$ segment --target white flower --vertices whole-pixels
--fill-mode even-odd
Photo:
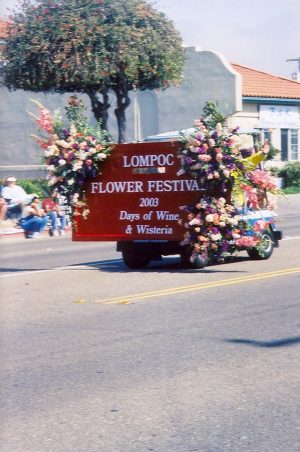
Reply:
[[[188,144],[193,147],[197,147],[201,144],[200,141],[199,141],[193,137],[189,136],[190,137],[187,137]]]
[[[225,198],[221,197],[220,197],[217,202],[219,206],[223,206],[227,203],[226,202]]]
[[[49,172],[53,172],[55,170],[55,166],[53,165],[49,165],[47,168],[47,169]]]
[[[68,185],[70,185],[70,186],[74,184],[75,182],[76,181],[72,178],[67,181]]]
[[[214,217],[213,214],[208,214],[207,216],[206,214],[205,220],[208,222],[213,222],[214,221]]]
[[[87,156],[87,155],[84,151],[80,151],[78,154],[78,158],[81,160],[85,160]]]
[[[64,159],[60,159],[58,162],[60,166],[62,166],[66,164],[66,160]]]
[[[229,216],[226,220],[227,224],[232,225],[237,225],[238,223],[238,219],[234,218],[231,218]]]
[[[200,220],[196,218],[194,218],[188,223],[192,226],[193,225],[199,225],[200,224]]]
[[[216,233],[218,234],[211,234],[210,237],[212,241],[216,241],[221,240],[222,236],[220,233]]]
[[[80,160],[77,160],[73,162],[73,171],[75,171],[76,173],[77,170],[82,168],[83,164],[84,163]]]
[[[69,149],[70,144],[71,143],[69,143],[64,140],[58,140],[57,139],[56,144],[62,147],[67,149],[68,147]]]
[[[177,172],[177,176],[180,176],[186,173],[185,172],[183,169],[181,169]]]
[[[48,185],[50,185],[50,186],[55,184],[57,181],[57,177],[53,176],[49,179]]]
[[[70,129],[70,133],[72,136],[76,135],[77,131],[75,125],[73,124],[71,124]]]
[[[106,159],[107,155],[104,153],[100,153],[97,155],[97,158],[98,160],[102,160]]]
[[[45,156],[48,157],[55,155],[57,151],[57,147],[54,145],[52,145],[47,147],[47,150],[45,150]]]
[[[218,134],[221,134],[223,130],[221,123],[217,123],[216,126],[216,130]]]

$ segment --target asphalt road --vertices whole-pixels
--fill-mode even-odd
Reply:
[[[143,271],[129,271],[123,264],[112,243],[92,244],[70,243],[69,238],[48,239],[0,243],[6,257],[0,279],[1,287],[1,405],[0,452],[145,452],[235,451],[256,452],[294,452],[300,450],[300,323],[299,319],[300,257],[299,211],[295,201],[291,206],[283,206],[278,219],[286,237],[268,261],[250,261],[245,254],[226,264],[210,266],[202,270],[182,270],[176,257],[167,258]]]
[[[92,264],[101,262],[106,265],[117,265],[124,270],[125,268],[121,260],[121,254],[115,251],[116,245],[112,242],[72,242],[70,235],[63,237],[45,237],[34,240],[25,240],[23,237],[19,238],[5,238],[0,241],[1,251],[1,261],[0,272],[17,272],[31,270],[47,269],[64,266],[83,264],[88,263]],[[290,195],[290,196],[279,199],[279,205],[277,221],[277,228],[283,231],[284,238],[288,239],[294,237],[300,236],[300,195]],[[161,265],[164,266],[170,260],[165,258]],[[157,262],[151,264],[156,266]]]

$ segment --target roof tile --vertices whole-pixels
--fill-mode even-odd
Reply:
[[[296,81],[273,75],[260,71],[236,64],[231,63],[231,65],[242,77],[242,95],[246,97],[284,98],[289,99],[300,99],[300,83]]]

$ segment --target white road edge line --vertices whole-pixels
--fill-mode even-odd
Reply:
[[[114,260],[101,261],[94,263],[88,264],[90,263],[83,264],[66,266],[62,267],[55,267],[51,269],[37,270],[29,271],[17,272],[6,274],[0,274],[0,278],[4,278],[16,276],[21,276],[39,273],[50,272],[60,270],[66,270],[74,268],[83,268],[88,267],[86,266],[92,267],[103,264],[107,264],[119,262],[122,262],[122,259],[112,259]]]

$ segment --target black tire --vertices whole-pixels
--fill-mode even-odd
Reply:
[[[141,269],[146,268],[149,263],[151,259],[146,255],[141,254],[137,254],[131,251],[123,250],[122,253],[123,260],[126,265],[131,269]]]
[[[274,248],[274,239],[273,234],[271,231],[267,230],[262,232],[262,243],[259,248],[259,249],[254,247],[250,249],[247,250],[248,255],[251,259],[256,260],[265,260],[270,258],[273,252]]]
[[[204,258],[198,255],[195,259],[192,264],[193,268],[201,269],[205,267],[209,264],[209,259],[208,257]]]

